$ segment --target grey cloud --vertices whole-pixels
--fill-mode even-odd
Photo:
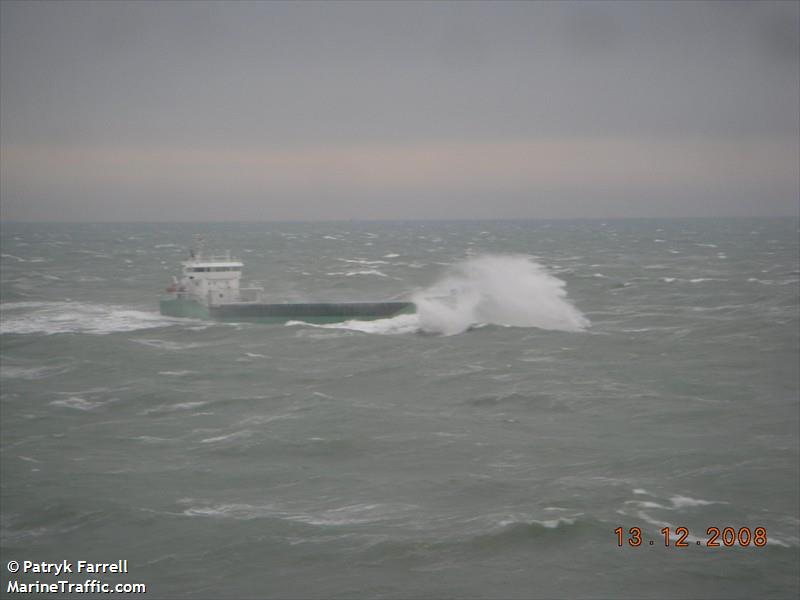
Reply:
[[[445,2],[355,3],[303,2],[2,2],[0,65],[0,140],[6,148],[25,145],[213,149],[303,147],[309,145],[473,143],[561,138],[626,138],[653,142],[706,139],[735,145],[770,140],[794,153],[800,133],[799,6],[796,2]],[[20,189],[33,189],[21,170],[4,167],[4,193],[23,205]],[[100,184],[75,190],[62,186],[64,197],[100,193]],[[783,199],[780,211],[793,206],[794,199]]]

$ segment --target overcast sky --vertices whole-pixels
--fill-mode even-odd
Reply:
[[[797,215],[800,181],[800,2],[432,2],[373,3],[299,2],[4,2],[0,3],[0,216],[5,220],[90,221],[158,221],[339,219]]]

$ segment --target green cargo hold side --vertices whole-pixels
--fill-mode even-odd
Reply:
[[[161,300],[161,313],[168,316],[178,317],[212,319],[222,321],[266,323],[284,323],[291,320],[300,320],[313,323],[332,323],[350,320],[374,320],[393,317],[402,314],[413,314],[416,310],[416,306],[409,302],[295,303],[274,304],[248,303],[225,304],[208,308],[193,300],[180,298]]]

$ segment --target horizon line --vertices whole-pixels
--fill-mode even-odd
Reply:
[[[0,219],[0,225],[9,224],[144,224],[164,225],[175,224],[179,225],[210,224],[256,224],[279,223],[391,223],[414,222],[470,222],[551,221],[564,221],[573,220],[594,221],[617,220],[671,220],[706,219],[800,219],[800,213],[792,214],[715,215],[651,216],[596,216],[578,217],[574,216],[546,217],[470,217],[384,218],[367,219],[363,218],[319,219],[265,219],[188,221],[172,220],[157,221],[141,220],[104,220],[92,221],[70,220],[44,220]]]

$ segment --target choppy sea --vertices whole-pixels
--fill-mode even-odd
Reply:
[[[2,224],[0,451],[2,582],[52,582],[54,574],[10,575],[8,561],[128,561],[129,574],[100,576],[105,582],[145,582],[150,598],[794,598],[800,593],[799,300],[798,219],[600,220],[448,222],[205,224]],[[164,318],[156,304],[198,232],[209,248],[229,251],[245,260],[245,278],[262,282],[271,301],[415,299],[420,314],[366,323],[261,325]],[[735,531],[737,542],[708,547],[713,527]],[[747,537],[758,527],[766,533],[758,546]],[[639,528],[642,544],[632,547],[630,529]],[[686,546],[675,546],[682,526]]]

